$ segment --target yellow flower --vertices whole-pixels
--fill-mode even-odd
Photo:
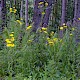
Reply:
[[[45,2],[39,2],[38,4],[40,5],[44,3]]]
[[[39,28],[39,32],[42,32],[41,28],[40,30]]]
[[[48,29],[43,27],[42,26],[42,31],[46,31]]]
[[[80,18],[77,19],[80,20]]]
[[[75,29],[76,28],[72,28],[73,32]]]
[[[21,21],[19,20],[15,20],[19,23]]]
[[[16,46],[12,43],[10,44],[5,45],[8,47],[12,47]]]
[[[19,20],[15,20],[21,25],[22,25],[22,22]]]
[[[63,30],[63,27],[60,27],[60,30]]]
[[[7,42],[5,43],[11,43],[11,40],[9,39],[4,40]]]
[[[6,46],[9,47],[14,47],[15,46],[14,43],[11,43],[15,40],[14,39],[13,35],[14,37],[13,33],[15,32],[11,32],[11,33],[12,34],[8,35],[12,37],[9,39],[4,40],[6,41]]]
[[[60,42],[62,42],[62,39],[60,39]]]
[[[66,24],[65,26],[62,27],[67,28]]]
[[[23,20],[23,18],[20,18],[20,20]]]
[[[13,37],[15,35],[11,34],[9,36]]]
[[[53,36],[54,34],[53,30],[50,34],[50,36]]]
[[[14,34],[14,32],[10,32],[13,34]]]
[[[15,40],[13,36],[10,40],[13,41]]]
[[[70,32],[70,36],[73,36],[72,32],[71,34]]]
[[[14,7],[13,7],[14,9],[16,8]]]
[[[13,12],[12,9],[13,8],[10,8],[10,12]]]
[[[32,28],[32,26],[29,26],[25,29],[28,30]]]
[[[40,8],[40,6],[37,7]]]
[[[47,34],[49,32],[45,31],[43,32]]]
[[[28,43],[31,43],[32,41],[33,40],[28,40]]]
[[[48,3],[46,1],[45,6],[48,6]]]
[[[8,47],[9,47],[12,45],[10,44],[5,45]]]
[[[50,41],[50,38],[48,36],[47,40]]]
[[[17,11],[15,8],[15,7],[11,8],[10,7],[10,12],[12,12],[16,13]]]
[[[16,13],[17,11],[15,8],[13,12]]]
[[[54,45],[54,42],[52,41],[47,42],[50,44],[48,45]]]
[[[11,46],[12,47],[16,46],[12,43]]]
[[[54,38],[53,40],[54,42],[58,41],[58,38]]]
[[[46,14],[44,13],[46,12],[42,12],[42,15]]]

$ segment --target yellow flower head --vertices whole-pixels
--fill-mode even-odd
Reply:
[[[9,39],[4,40],[7,42],[5,43],[11,43],[11,40]]]
[[[53,36],[54,34],[53,30],[50,34],[50,36]]]
[[[9,36],[13,37],[15,35],[11,34]]]
[[[47,28],[43,27],[42,28],[41,27],[42,31],[47,31]]]
[[[11,37],[10,41],[11,40],[13,42],[15,40],[14,37]]]
[[[54,42],[52,41],[47,42],[50,44],[48,45],[54,45]]]
[[[48,36],[47,41],[50,41],[50,38]]]
[[[58,38],[54,38],[53,40],[54,42],[58,41]]]
[[[60,39],[60,42],[62,42],[62,39]]]
[[[71,34],[70,32],[70,36],[73,36],[72,32]]]
[[[46,12],[42,12],[42,15],[46,14],[44,13]]]
[[[23,20],[23,18],[20,18],[20,20]]]
[[[19,20],[15,20],[21,25],[22,25],[22,22]]]
[[[14,7],[13,7],[14,9],[16,8]]]
[[[73,32],[75,29],[76,28],[72,28]]]
[[[63,30],[63,27],[60,27],[60,30]]]
[[[11,46],[12,47],[16,46],[12,43]]]
[[[10,12],[13,12],[12,9],[13,8],[10,8]]]
[[[13,34],[14,34],[14,32],[10,32]]]
[[[39,28],[39,32],[42,32],[41,28],[40,30]]]
[[[47,3],[46,1],[45,6],[48,6],[48,2]]]
[[[14,39],[13,35],[14,37],[13,33],[15,32],[11,32],[11,34],[9,35],[11,38],[5,40],[6,42],[6,46],[9,47],[14,47],[15,46],[13,42],[14,40]]]
[[[38,4],[40,5],[44,3],[45,2],[39,2]]]
[[[77,19],[80,20],[80,18]]]
[[[9,47],[12,45],[8,43],[6,46]]]
[[[17,11],[15,8],[13,12],[16,13]]]
[[[49,32],[45,31],[43,32],[47,34]]]
[[[29,26],[25,29],[28,30],[32,28],[32,26]]]
[[[28,40],[28,43],[31,43],[32,41],[33,40]]]
[[[67,28],[66,24],[65,26],[62,27]]]
[[[16,46],[12,43],[5,45],[8,47],[12,47]]]

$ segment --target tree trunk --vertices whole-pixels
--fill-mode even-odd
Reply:
[[[67,0],[62,0],[62,10],[61,21],[61,25],[63,25],[63,23],[67,22],[65,21],[66,17],[66,6]]]
[[[80,41],[80,0],[75,0],[75,7],[74,14],[74,18],[73,25],[76,26],[77,29],[75,33],[76,42],[79,43]]]
[[[27,27],[28,25],[28,0],[25,0],[25,21]]]
[[[0,27],[1,25],[1,17],[2,11],[1,0],[0,2]]]
[[[6,0],[1,0],[0,3],[0,31],[1,33],[6,25]]]
[[[47,27],[49,22],[49,18],[52,8],[52,0],[47,0],[46,3],[47,1],[48,5],[45,11],[45,13],[44,17],[42,21],[42,27]]]
[[[75,27],[75,23],[77,18],[77,4],[78,6],[77,0],[75,0],[74,4],[75,2],[74,7],[74,15],[73,24]]]
[[[51,12],[52,4],[52,0],[45,0],[47,1],[43,0],[35,0],[34,9],[33,22],[33,31],[35,31],[40,27],[47,27],[48,26],[49,18]],[[45,6],[45,3],[48,3],[48,6],[46,7],[44,17],[42,13]],[[43,2],[43,4],[39,5],[40,2]],[[40,6],[40,7],[39,8],[39,6]],[[43,17],[43,18],[42,19],[42,17]]]
[[[23,19],[23,0],[21,2],[21,5],[20,14],[20,18]]]
[[[16,0],[14,0],[14,5],[16,8]]]
[[[65,18],[66,20],[66,9],[67,5],[66,7],[67,3],[67,0],[62,0],[62,7],[61,20],[61,25],[59,26],[62,26],[64,22],[65,23],[66,23]],[[60,30],[59,34],[61,39],[62,37],[63,39],[63,30]]]
[[[35,0],[34,6],[34,10],[33,21],[33,31],[35,31],[40,27],[41,19],[42,15],[41,14],[40,8],[37,6],[39,6],[39,2],[42,0]],[[41,1],[44,2],[44,0]]]

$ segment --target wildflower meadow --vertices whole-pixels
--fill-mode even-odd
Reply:
[[[41,13],[42,17],[40,19],[36,14],[35,20],[34,18],[33,20],[37,22],[32,22],[30,21],[32,18],[33,14],[30,12],[28,12],[29,17],[30,16],[29,23],[30,24],[26,25],[27,24],[24,20],[24,17],[18,17],[18,13],[19,9],[17,7],[18,5],[14,7],[15,6],[9,7],[7,9],[7,27],[4,27],[4,28],[0,34],[0,80],[80,80],[80,41],[79,43],[76,39],[76,32],[79,32],[77,27],[73,25],[69,26],[68,26],[64,21],[62,25],[57,25],[56,29],[55,26],[56,22],[53,26],[50,21],[47,27],[41,25],[44,21],[46,24],[46,20],[48,20],[43,16],[46,15],[45,9],[49,4],[49,2],[45,2],[45,7],[43,12],[43,9]],[[40,8],[42,9],[44,3],[43,1],[38,3],[38,8]],[[39,23],[40,21],[40,25],[42,27],[35,28],[35,24],[36,25],[40,26],[37,23]],[[32,10],[30,6],[28,11]],[[37,17],[39,18],[38,21],[37,19],[36,21]],[[46,17],[48,17],[48,12],[47,15]],[[7,5],[8,7],[8,2]],[[45,18],[45,20],[43,19]],[[78,37],[79,39],[79,36]]]

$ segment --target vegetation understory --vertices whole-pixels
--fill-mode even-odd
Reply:
[[[6,26],[3,32],[2,36],[0,36],[0,72],[0,77],[4,79],[2,80],[79,80],[80,78],[80,43],[76,44],[75,38],[75,34],[76,28],[69,28],[68,26],[64,25],[57,31],[59,32],[48,31],[50,30],[48,26],[48,28],[41,27],[43,28],[38,29],[36,32],[32,32],[32,25],[31,25],[27,27],[23,28],[24,26],[22,19],[21,21],[15,20],[15,19],[13,16],[12,19],[9,23],[8,25],[9,25],[7,29]],[[60,31],[64,33],[63,38],[59,38],[59,33]]]
[[[80,1],[78,0],[33,0],[1,0],[0,3],[0,80],[80,80],[80,15]],[[75,8],[74,11],[73,13],[73,8]],[[54,1],[56,2],[51,2]],[[74,18],[73,16],[74,13]],[[34,6],[34,10],[33,8]],[[74,24],[75,22],[75,26]]]

